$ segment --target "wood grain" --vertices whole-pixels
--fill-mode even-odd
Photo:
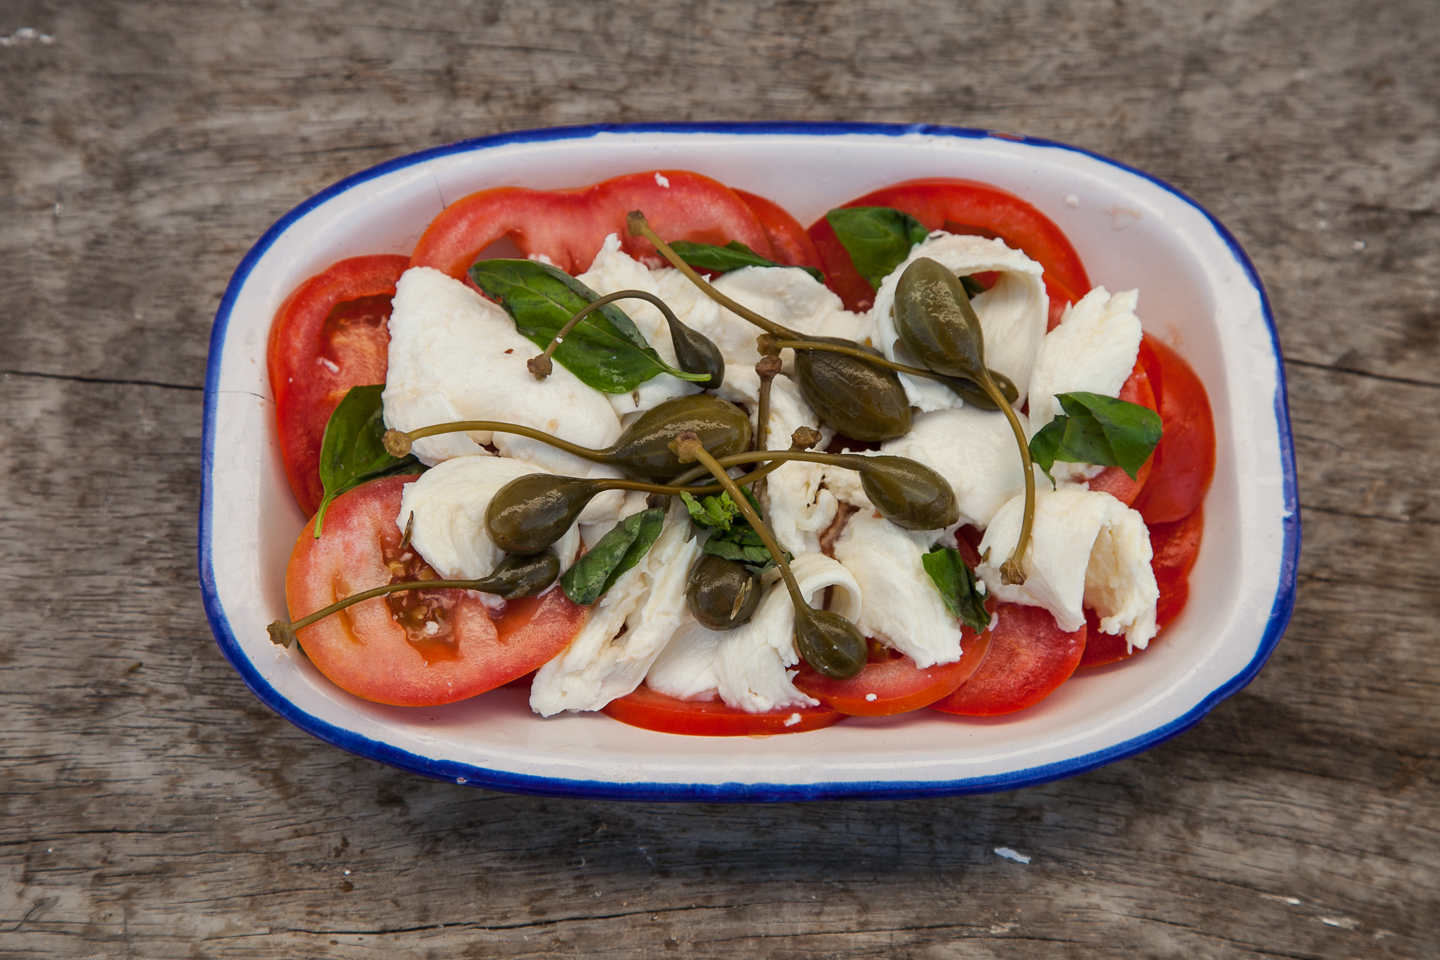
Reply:
[[[1440,59],[1440,8],[1427,1],[1008,2],[529,3],[338,0],[62,3],[12,0],[0,10],[0,226],[0,439],[9,456],[0,495],[0,955],[7,957],[644,957],[699,956],[972,958],[1151,957],[1423,958],[1440,954],[1440,769],[1437,764],[1440,513],[1433,477],[1440,473]],[[927,801],[724,807],[526,799],[426,781],[344,754],[294,730],[256,702],[217,652],[202,614],[194,563],[203,374],[210,320],[228,276],[249,245],[284,211],[342,175],[413,149],[505,129],[596,121],[787,118],[942,122],[1023,132],[1096,149],[1169,180],[1216,213],[1253,256],[1273,300],[1287,357],[1305,529],[1299,602],[1290,630],[1261,676],[1192,731],[1143,755],[1074,779],[1009,794]],[[994,855],[1004,845],[1034,857],[1027,866]]]

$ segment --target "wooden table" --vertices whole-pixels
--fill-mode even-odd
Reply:
[[[633,4],[295,0],[47,3],[0,4],[0,249],[3,488],[0,687],[0,955],[8,957],[1004,957],[1433,957],[1440,953],[1440,802],[1437,781],[1440,404],[1440,9],[1431,0],[1280,2],[879,3]],[[1287,357],[1305,528],[1298,606],[1290,630],[1260,677],[1191,732],[1145,754],[1071,780],[1007,794],[942,800],[733,807],[531,799],[427,781],[342,753],[297,731],[256,702],[216,650],[202,611],[194,564],[203,376],[211,317],[231,270],[267,225],[304,197],[351,171],[415,149],[488,132],[574,122],[714,118],[927,121],[1020,131],[1098,150],[1169,180],[1221,217],[1254,258],[1272,296]],[[1034,857],[1027,866],[993,854],[1004,845]]]

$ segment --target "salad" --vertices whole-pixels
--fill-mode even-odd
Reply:
[[[1214,436],[1203,386],[1175,351],[1141,333],[1135,293],[1093,289],[1065,235],[1030,205],[996,188],[960,180],[908,181],[845,203],[806,230],[778,205],[687,171],[657,171],[570,191],[486,190],[453,203],[425,231],[412,256],[345,259],[300,285],[276,314],[268,356],[287,478],[310,520],[286,571],[291,622],[271,626],[278,643],[295,641],[336,684],[366,699],[413,706],[454,702],[528,677],[537,713],[600,709],[628,723],[689,734],[800,732],[857,715],[895,714],[928,706],[969,716],[1006,713],[1036,704],[1078,669],[1133,657],[1182,611],[1203,524],[1200,505],[1214,465]],[[479,259],[504,237],[527,259]]]

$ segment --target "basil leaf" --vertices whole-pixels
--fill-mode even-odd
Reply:
[[[1157,446],[1162,434],[1162,420],[1156,412],[1140,405],[1087,392],[1077,392],[1056,395],[1063,411],[1036,433],[1030,443],[1031,455],[1047,474],[1056,460],[1107,466],[1119,466],[1133,479]]]
[[[325,494],[317,510],[314,537],[320,538],[328,506],[336,497],[368,481],[398,474],[420,473],[427,469],[412,455],[396,459],[385,450],[382,440],[384,431],[382,395],[384,384],[352,387],[332,413],[324,431],[319,461],[319,474]]]
[[[738,241],[732,241],[724,246],[684,241],[674,241],[669,245],[683,261],[696,269],[719,273],[724,273],[749,266],[772,267],[784,267],[791,266],[805,271],[818,281],[824,283],[824,276],[820,270],[810,267],[781,264],[758,255],[746,245]]]
[[[563,575],[561,582],[567,597],[577,604],[589,606],[610,590],[621,575],[635,566],[651,548],[663,529],[664,509],[656,507],[626,517],[600,539],[596,546],[577,560]]]
[[[612,394],[625,394],[662,372],[690,382],[709,380],[709,373],[689,373],[666,364],[631,320],[612,303],[587,316],[568,334],[553,355],[555,360],[591,387]],[[544,350],[574,314],[600,295],[554,266],[535,261],[498,259],[481,261],[470,267],[469,276],[484,293],[498,301],[514,321],[517,331]]]
[[[913,245],[924,242],[930,231],[913,216],[888,207],[850,207],[833,209],[825,216],[840,242],[848,252],[855,268],[873,287],[878,288],[882,280],[907,258]]]
[[[922,556],[922,564],[938,590],[947,609],[964,623],[978,633],[988,628],[991,618],[984,606],[984,597],[977,592],[974,572],[967,566],[958,550],[935,545],[930,552]]]
[[[754,573],[761,574],[775,563],[761,536],[745,518],[728,493],[698,499],[682,491],[681,498],[689,511],[693,523],[698,527],[710,530],[710,535],[702,549],[703,553],[718,556],[746,564]],[[758,514],[763,516],[758,500],[748,489],[742,488],[742,492]]]

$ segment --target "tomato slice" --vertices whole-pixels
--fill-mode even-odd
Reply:
[[[1149,530],[1153,554],[1151,562],[1160,592],[1157,608],[1157,626],[1161,632],[1149,642],[1155,644],[1167,627],[1177,619],[1188,601],[1188,575],[1196,560],[1203,531],[1203,506],[1184,519],[1172,523],[1152,525]],[[1094,611],[1087,609],[1088,637],[1080,667],[1100,666],[1128,658],[1141,651],[1129,649],[1123,634],[1111,635],[1100,632]]]
[[[954,663],[932,666],[921,671],[909,656],[899,655],[869,662],[858,676],[843,680],[825,677],[803,662],[793,681],[796,687],[826,705],[846,715],[863,716],[888,716],[917,710],[949,695],[974,675],[984,659],[990,644],[990,632],[977,635],[967,627],[962,629],[962,657]]]
[[[401,706],[434,706],[473,697],[527,674],[560,653],[584,624],[588,610],[568,600],[562,590],[553,589],[541,597],[509,601],[498,618],[473,592],[456,590],[408,591],[364,601],[297,631],[301,647],[318,670],[344,690],[370,701]],[[313,538],[313,519],[299,536],[286,573],[287,604],[293,621],[354,593],[392,582],[392,562],[404,568],[403,580],[420,579],[429,568],[412,553],[399,551],[401,535],[395,524],[403,488],[414,476],[384,478],[354,489],[331,502],[322,539]],[[396,609],[416,626],[409,630],[397,620]],[[421,618],[427,608],[439,614]],[[434,622],[433,636],[423,625]]]
[[[1041,701],[1070,677],[1080,662],[1086,643],[1086,626],[1068,633],[1061,630],[1049,611],[1041,607],[999,602],[997,609],[999,621],[993,632],[988,653],[973,677],[949,696],[930,705],[933,709],[966,716],[994,716],[1022,710]]]
[[[750,713],[727,705],[721,700],[683,700],[660,693],[643,684],[631,693],[612,701],[602,709],[605,714],[629,725],[665,733],[704,736],[738,736],[798,733],[830,726],[843,720],[845,715],[827,706],[782,708],[765,713]]]
[[[767,198],[736,189],[735,193],[747,204],[762,226],[770,245],[772,259],[779,263],[790,265],[808,267],[824,271],[825,265],[813,241],[803,226],[785,209]]]
[[[1183,520],[1199,507],[1212,480],[1215,466],[1216,444],[1214,421],[1205,388],[1193,369],[1173,348],[1147,334],[1143,338],[1140,355],[1156,395],[1163,426],[1163,436],[1152,458],[1153,466],[1149,479],[1132,504],[1150,525]]]
[[[279,308],[269,334],[266,363],[276,406],[281,455],[292,492],[307,516],[313,514],[324,496],[317,468],[324,430],[332,412],[351,387],[384,382],[388,365],[388,320],[397,280],[409,262],[402,256],[366,256],[342,260],[301,284]]]
[[[463,281],[468,269],[487,246],[508,236],[524,257],[546,256],[555,266],[573,275],[586,271],[610,233],[618,234],[624,251],[654,267],[663,263],[649,241],[628,235],[625,218],[631,210],[641,209],[656,232],[667,241],[684,240],[722,245],[736,239],[764,257],[774,258],[765,229],[745,200],[720,182],[693,172],[669,170],[630,174],[578,189],[546,191],[515,187],[494,188],[470,194],[447,206],[422,233],[410,261],[412,266],[430,266]]]
[[[1107,492],[1129,506],[1133,503],[1150,476],[1154,459],[1154,454],[1138,469],[1133,479],[1119,466],[1108,466],[1088,482],[1089,490]],[[1136,366],[1122,387],[1118,399],[1141,405],[1158,412],[1158,403],[1143,364],[1137,360]]]
[[[998,237],[1009,246],[1021,250],[1042,265],[1051,299],[1051,327],[1058,321],[1059,311],[1092,288],[1081,259],[1059,227],[1030,203],[993,185],[956,178],[923,178],[894,184],[847,202],[843,206],[887,206],[911,214],[929,229]],[[849,256],[823,216],[809,228],[835,290],[850,310],[864,309],[873,302],[874,290],[855,270]]]

